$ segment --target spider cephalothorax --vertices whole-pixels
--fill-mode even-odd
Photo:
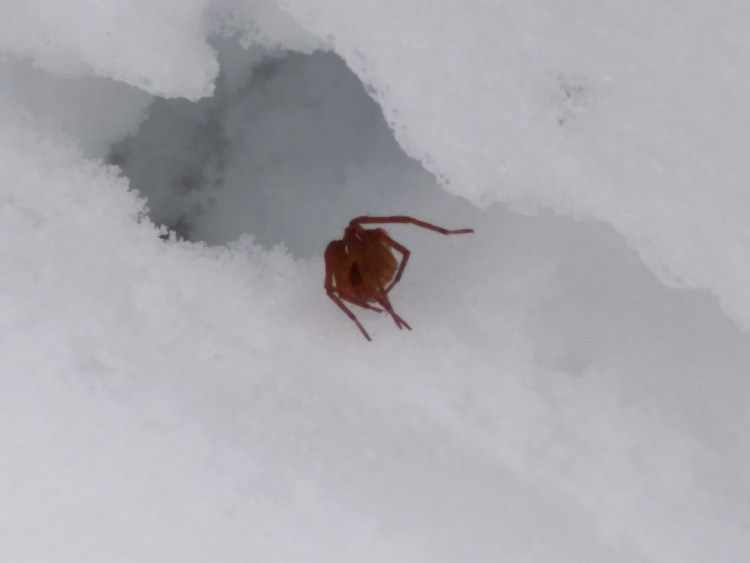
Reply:
[[[387,311],[400,329],[404,327],[412,329],[393,309],[388,294],[399,281],[402,276],[410,255],[408,249],[390,237],[384,229],[365,229],[362,224],[411,224],[447,235],[473,233],[473,229],[448,230],[408,216],[389,216],[379,217],[361,216],[352,220],[346,228],[342,239],[330,242],[326,249],[324,257],[326,269],[325,288],[328,295],[356,324],[367,340],[371,340],[370,336],[344,301],[377,312]],[[394,254],[394,250],[402,255],[400,265]],[[369,304],[377,303],[382,309]]]

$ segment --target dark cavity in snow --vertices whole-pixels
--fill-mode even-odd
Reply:
[[[329,239],[338,237],[345,223],[354,215],[401,212],[415,196],[414,190],[435,189],[435,180],[415,161],[406,156],[394,138],[376,102],[367,93],[365,87],[339,56],[322,52],[312,54],[260,52],[242,49],[235,41],[219,45],[221,69],[214,96],[197,102],[157,99],[136,135],[113,145],[108,159],[121,167],[135,189],[148,199],[151,219],[185,239],[219,245],[231,242],[247,232],[266,248],[282,242],[297,257],[319,255]]]

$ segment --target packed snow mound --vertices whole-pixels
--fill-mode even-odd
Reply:
[[[481,205],[502,202],[523,209],[541,208],[606,221],[622,234],[665,284],[707,289],[717,295],[728,314],[750,328],[750,223],[745,219],[750,202],[746,148],[750,143],[750,107],[747,103],[750,47],[746,32],[750,5],[729,0],[706,3],[663,2],[658,5],[642,0],[618,7],[595,2],[448,0],[439,3],[423,0],[389,3],[373,0],[342,3],[337,0],[289,0],[283,5],[312,31],[330,40],[332,46],[373,90],[401,144],[441,178],[446,188]]]
[[[212,81],[219,70],[213,52],[206,38],[210,30],[204,16],[209,0],[114,0],[103,2],[84,0],[68,0],[61,2],[46,0],[31,0],[20,2],[3,2],[0,6],[0,50],[32,61],[36,66],[61,75],[93,75],[113,78],[160,96],[179,96],[195,99],[212,94]]]
[[[162,97],[182,97],[192,100],[211,95],[218,68],[214,50],[209,43],[210,35],[240,33],[245,44],[257,43],[270,47],[281,47],[307,53],[322,45],[322,41],[306,31],[273,0],[113,0],[105,2],[82,0],[51,1],[47,0],[30,0],[22,2],[6,2],[0,5],[0,51],[32,62],[36,66],[58,75],[69,76],[91,75],[112,78]]]

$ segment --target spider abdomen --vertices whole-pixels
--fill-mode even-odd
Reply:
[[[383,229],[364,230],[360,235],[362,239],[361,258],[358,262],[364,277],[373,288],[383,288],[393,278],[398,267],[398,262],[394,256],[386,238],[387,234]]]

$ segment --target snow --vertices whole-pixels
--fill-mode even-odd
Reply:
[[[289,10],[319,35],[330,38],[334,48],[373,89],[401,144],[444,181],[451,191],[484,205],[500,202],[522,207],[537,206],[610,223],[635,248],[664,283],[714,292],[727,312],[746,328],[750,325],[750,286],[744,283],[750,235],[743,211],[750,203],[745,184],[747,166],[744,148],[750,141],[750,109],[746,103],[749,66],[746,23],[750,18],[750,5],[730,0],[707,3],[662,2],[657,6],[645,0],[618,6],[586,1],[526,0],[487,1],[477,0],[386,2],[371,0],[343,3],[336,0],[288,0]]]
[[[748,260],[744,158],[747,8],[735,2],[634,4],[626,9],[589,2],[421,2],[218,0],[200,2],[134,1],[45,3],[38,1],[0,6],[0,295],[0,559],[11,561],[293,561],[742,562],[750,559],[750,443],[744,431],[750,422]],[[388,230],[414,253],[392,300],[414,331],[399,331],[386,316],[357,311],[374,340],[369,344],[322,291],[322,251],[353,216],[405,212],[449,228],[474,227],[475,235],[448,237],[400,224]]]
[[[27,2],[5,2],[0,9],[0,48],[6,53],[30,60],[38,67],[62,75],[95,75],[113,78],[155,94],[172,97],[179,96],[195,99],[211,94],[211,83],[219,69],[206,36],[211,27],[204,16],[207,0],[186,1],[180,0],[152,2],[148,0],[97,2],[87,0],[68,0],[62,3],[48,0],[32,0]]]

